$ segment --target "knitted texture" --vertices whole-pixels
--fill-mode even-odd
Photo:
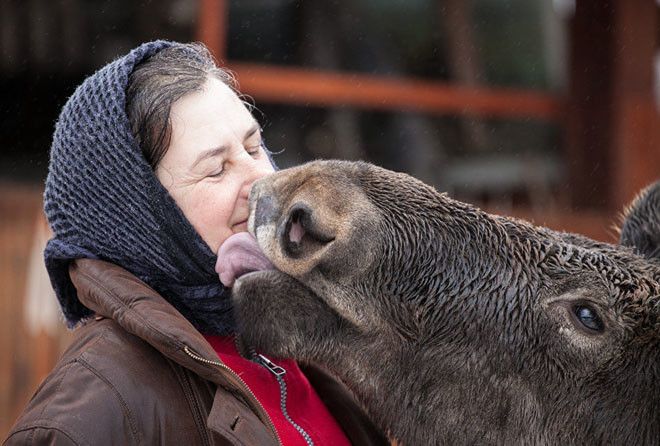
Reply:
[[[179,44],[174,42],[154,41],[142,45],[107,65],[85,80],[68,100],[59,117],[53,137],[44,197],[45,212],[54,235],[47,245],[44,253],[47,270],[69,326],[73,326],[92,313],[77,298],[76,290],[69,278],[68,268],[71,261],[78,258],[102,259],[122,266],[152,287],[162,295],[204,334],[229,334],[233,326],[228,290],[221,285],[214,269],[216,257],[185,217],[180,209],[158,180],[134,139],[126,112],[126,92],[129,76],[137,64],[166,47]]]

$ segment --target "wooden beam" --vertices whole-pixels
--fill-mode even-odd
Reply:
[[[575,13],[571,21],[570,36],[570,65],[568,109],[568,116],[566,122],[566,157],[569,174],[570,187],[568,191],[573,205],[580,208],[597,208],[604,209],[608,207],[608,183],[611,173],[609,152],[611,143],[610,133],[612,97],[611,99],[612,67],[611,52],[612,40],[611,29],[614,12],[610,2],[586,0],[577,0]]]
[[[568,148],[567,155],[571,181],[571,190],[574,205],[582,208],[589,207],[612,211],[618,211],[629,202],[640,189],[660,176],[660,115],[654,99],[653,82],[653,64],[658,35],[658,16],[656,0],[577,0],[571,33],[571,83],[568,107],[567,132]]]
[[[613,117],[611,155],[613,169],[610,184],[611,204],[613,208],[621,208],[633,199],[639,190],[654,181],[660,179],[660,114],[654,96],[654,61],[657,45],[657,31],[659,26],[656,0],[616,0],[615,5],[614,37],[612,50],[613,68]]]
[[[38,187],[30,185],[9,184],[0,182],[0,253],[0,282],[2,286],[0,290],[0,370],[0,436],[4,437],[16,418],[15,408],[20,404],[24,406],[35,389],[31,377],[32,371],[31,362],[35,359],[29,357],[29,347],[30,339],[24,325],[24,300],[26,281],[26,274],[34,228],[34,224],[42,206],[42,192]]]
[[[196,40],[205,44],[217,60],[221,63],[226,60],[228,9],[227,0],[199,0],[197,31]]]
[[[554,95],[535,91],[462,87],[445,83],[410,79],[396,79],[363,74],[320,71],[232,62],[227,65],[237,75],[241,91],[262,102],[268,101],[308,106],[346,106],[382,110],[403,110],[445,114],[470,115],[505,118],[533,118],[552,121],[558,120],[562,110],[562,101]]]
[[[477,28],[474,23],[473,6],[473,0],[436,0],[436,6],[440,22],[446,31],[445,35],[448,66],[452,81],[461,86],[477,87],[482,83],[483,73],[481,58],[481,53],[478,49],[476,43]],[[460,121],[461,131],[468,150],[481,149],[489,146],[489,133],[485,124],[482,120],[468,118]]]

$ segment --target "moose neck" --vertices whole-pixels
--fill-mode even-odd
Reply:
[[[508,365],[484,362],[477,357],[482,352],[466,351],[462,354],[450,353],[451,345],[435,345],[432,349],[422,345],[413,345],[390,338],[380,332],[367,335],[363,334],[344,339],[344,347],[331,349],[319,348],[312,361],[324,365],[350,388],[375,422],[393,438],[405,444],[458,444],[495,443],[523,443],[527,434],[535,421],[526,415],[538,413],[536,402],[530,397],[523,384],[497,368],[507,369]]]

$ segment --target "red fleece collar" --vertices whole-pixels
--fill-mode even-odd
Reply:
[[[241,378],[263,406],[274,425],[282,444],[286,446],[303,446],[307,444],[303,437],[285,417],[281,407],[280,386],[275,375],[262,365],[244,358],[239,353],[233,336],[205,336],[218,355],[222,362]],[[286,370],[283,378],[286,385],[286,409],[292,420],[310,436],[315,445],[349,446],[350,442],[306,378],[295,361],[288,359],[275,359],[269,358],[272,362]]]

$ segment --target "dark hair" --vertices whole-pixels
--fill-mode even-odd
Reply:
[[[231,72],[218,67],[208,49],[202,43],[191,43],[189,44],[179,44],[163,49],[137,66],[130,76],[126,94],[126,110],[133,135],[137,141],[147,162],[155,169],[165,154],[170,144],[171,132],[170,110],[174,102],[187,94],[201,89],[210,76],[215,77],[237,92],[237,84]]]

